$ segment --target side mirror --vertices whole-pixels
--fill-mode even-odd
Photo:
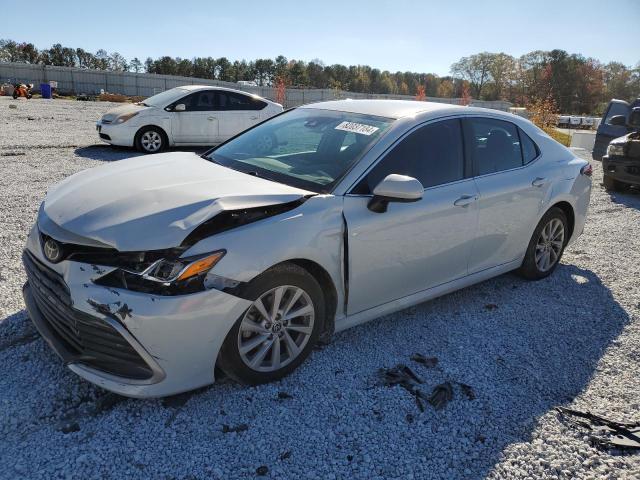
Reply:
[[[178,112],[182,112],[186,111],[186,107],[185,104],[178,104],[174,107],[173,111]]]
[[[420,200],[423,196],[424,188],[418,180],[412,177],[396,174],[390,174],[379,183],[373,190],[373,196],[368,205],[369,210],[378,213],[382,213],[387,211],[388,202],[414,202]]]
[[[626,124],[626,117],[623,115],[615,115],[610,118],[608,122],[610,125],[619,126],[625,126]]]

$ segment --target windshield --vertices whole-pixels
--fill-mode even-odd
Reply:
[[[242,134],[211,152],[206,158],[227,167],[315,192],[328,192],[372,144],[376,142],[393,121],[383,117],[328,110],[298,108],[280,115]]]
[[[178,98],[182,95],[186,95],[188,92],[180,88],[174,88],[152,96],[146,99],[141,103],[148,106],[153,106],[163,108]]]

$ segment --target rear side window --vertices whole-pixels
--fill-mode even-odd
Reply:
[[[267,106],[267,103],[254,97],[233,92],[219,91],[216,94],[216,110],[223,111],[246,110],[261,110]]]
[[[360,184],[354,189],[354,193],[363,194],[370,194],[378,183],[390,174],[398,174],[410,176],[419,180],[425,188],[435,186],[460,180],[464,178],[464,160],[462,134],[459,119],[454,119],[430,124],[420,128],[406,137],[397,145],[380,161]]]
[[[531,139],[522,129],[518,128],[522,149],[523,163],[527,164],[534,160],[539,155],[539,151],[535,143]]]
[[[519,136],[517,127],[509,122],[487,118],[476,117],[465,120],[465,138],[474,168],[474,174],[478,176],[516,168],[523,165]]]

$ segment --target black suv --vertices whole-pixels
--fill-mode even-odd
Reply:
[[[631,103],[621,100],[614,99],[610,101],[598,127],[594,146],[591,157],[599,162],[606,153],[609,143],[614,139],[627,134],[630,130],[626,124],[612,124],[611,119],[616,116],[622,116],[628,118],[633,108],[640,107],[640,97]]]
[[[621,190],[631,185],[640,186],[640,107],[632,108],[628,116],[622,115],[614,115],[608,120],[611,126],[625,128],[628,133],[618,138],[611,140],[602,159],[604,187],[608,190]]]

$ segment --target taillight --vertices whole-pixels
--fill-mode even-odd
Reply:
[[[593,172],[593,169],[591,164],[586,164],[588,165],[583,166],[580,171],[581,174],[584,175],[591,177]]]

